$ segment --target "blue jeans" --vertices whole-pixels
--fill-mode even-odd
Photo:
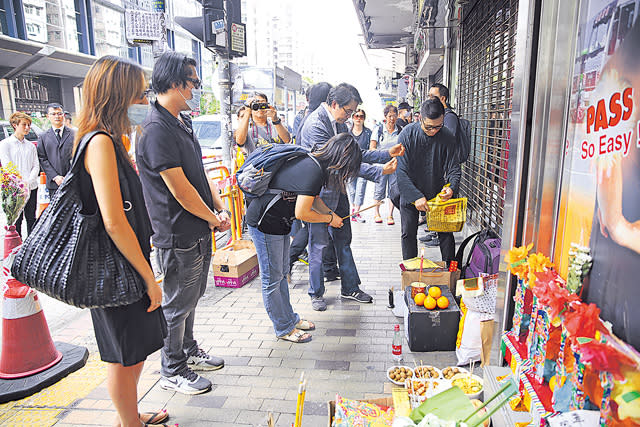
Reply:
[[[338,262],[341,279],[341,292],[344,294],[350,294],[359,290],[360,280],[350,246],[352,238],[351,229],[351,221],[345,220],[342,228],[338,228],[328,227],[326,223],[309,223],[310,232],[309,245],[309,277],[310,287],[308,292],[311,297],[316,296],[320,297],[324,295],[325,291],[323,272],[323,250],[329,245],[330,239],[333,243]],[[342,195],[335,211],[340,213],[348,211],[348,201],[346,196]]]
[[[392,185],[394,185],[396,179],[394,173],[389,175],[383,175],[379,181],[375,183],[374,194],[374,200],[378,201],[383,200],[389,195],[390,198],[390,190]]]
[[[290,237],[286,235],[273,235],[264,233],[252,226],[248,226],[249,231],[256,249],[260,270],[260,274],[262,285],[262,293],[264,306],[273,324],[275,333],[279,337],[289,334],[300,320],[299,315],[293,311],[290,301],[289,289],[286,276],[289,271],[289,245]]]
[[[211,257],[211,233],[195,242],[188,248],[156,248],[156,265],[164,276],[163,289],[163,302],[162,309],[167,322],[168,333],[165,339],[161,354],[161,375],[166,376],[178,375],[187,365],[187,354],[194,354],[198,348],[197,343],[193,336],[193,330],[196,306],[206,289]]]
[[[350,202],[352,206],[362,206],[364,199],[366,190],[367,180],[363,178],[352,179],[347,185],[347,188]]]

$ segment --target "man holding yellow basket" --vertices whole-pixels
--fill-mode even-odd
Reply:
[[[397,183],[400,196],[400,206],[402,237],[402,249],[403,259],[410,259],[418,256],[417,237],[419,211],[429,212],[429,201],[438,195],[440,203],[449,201],[458,191],[461,175],[461,169],[458,160],[456,139],[448,129],[443,129],[444,109],[440,101],[435,98],[429,98],[421,105],[421,121],[409,124],[401,133],[397,141],[405,147],[405,156],[398,158]],[[455,242],[453,233],[445,226],[438,234],[440,249],[443,261],[450,262],[455,256]]]

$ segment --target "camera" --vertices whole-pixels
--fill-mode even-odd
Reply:
[[[269,108],[269,104],[267,103],[257,102],[253,102],[251,105],[251,109],[255,111],[267,109]]]

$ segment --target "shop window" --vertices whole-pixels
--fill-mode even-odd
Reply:
[[[124,57],[129,57],[129,48],[126,39],[124,20],[124,15],[120,11],[106,5],[100,5],[92,1],[93,7],[94,40],[96,56],[112,55]]]

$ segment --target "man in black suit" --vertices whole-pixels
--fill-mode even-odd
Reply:
[[[47,117],[51,124],[51,128],[38,137],[37,151],[41,168],[44,170],[47,178],[46,186],[52,196],[61,184],[66,174],[70,168],[71,156],[75,134],[73,130],[64,125],[64,113],[62,105],[55,103],[47,105]]]

